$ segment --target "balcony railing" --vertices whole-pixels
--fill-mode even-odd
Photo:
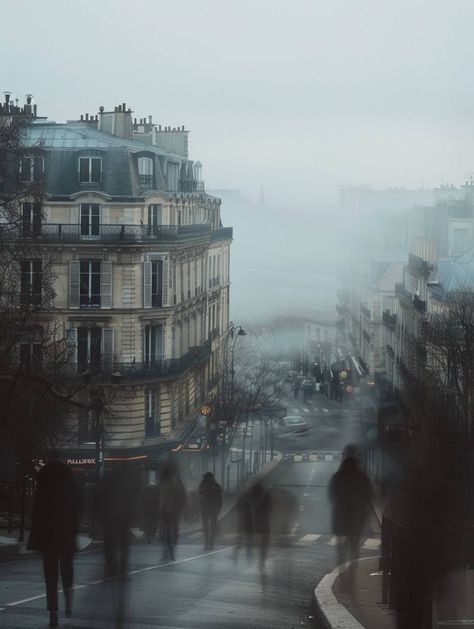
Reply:
[[[395,313],[391,314],[389,310],[385,310],[384,312],[383,310],[383,315],[382,319],[385,326],[395,326],[396,324],[397,316]]]
[[[413,295],[413,304],[416,310],[422,314],[426,314],[426,301],[421,300],[417,295]]]
[[[146,241],[173,241],[212,234],[211,227],[209,223],[189,225],[160,225],[154,226],[130,224],[101,224],[95,229],[86,234],[82,233],[80,224],[45,223],[35,233],[25,232],[19,228],[15,229],[9,227],[3,231],[0,225],[0,240],[11,240],[26,239],[41,240],[50,242],[115,241],[137,242]]]
[[[143,362],[127,362],[99,363],[92,365],[82,366],[74,365],[72,369],[72,373],[79,374],[86,370],[90,371],[92,375],[100,377],[104,374],[104,381],[106,378],[106,374],[113,372],[119,372],[123,381],[132,380],[145,380],[153,378],[163,378],[177,376],[191,368],[196,367],[203,363],[211,355],[211,341],[207,340],[203,345],[190,348],[190,350],[180,358],[171,359],[151,360]]]

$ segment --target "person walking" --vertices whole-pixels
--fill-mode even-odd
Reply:
[[[296,399],[298,398],[299,390],[299,384],[298,380],[295,380],[293,387],[294,398]]]
[[[65,598],[65,617],[72,617],[73,556],[76,550],[76,538],[79,527],[79,516],[81,501],[79,490],[71,468],[61,461],[52,460],[43,467],[38,474],[36,491],[31,520],[31,532],[27,549],[41,551],[43,558],[43,568],[46,587],[46,601],[50,619],[50,626],[58,626],[58,578],[60,572]]]
[[[217,526],[217,520],[222,504],[222,495],[221,486],[216,482],[212,472],[206,472],[203,477],[199,486],[200,504],[201,516],[206,550],[213,549]]]
[[[151,543],[152,540],[156,533],[158,525],[158,494],[156,485],[154,483],[150,483],[145,489],[143,497],[143,503],[142,507],[143,517],[143,530],[147,543]]]
[[[360,470],[355,456],[347,456],[342,462],[340,468],[331,479],[329,487],[329,497],[332,508],[332,531],[338,538],[338,560],[339,566],[349,559],[354,560],[359,557],[360,542],[368,517],[371,504],[372,492],[370,481],[364,472]]]
[[[98,495],[98,511],[103,533],[105,566],[104,573],[106,578],[114,577],[125,574],[128,568],[129,549],[131,534],[131,529],[137,516],[140,497],[140,483],[136,472],[128,463],[122,463],[104,475]]]
[[[158,489],[158,502],[159,516],[160,538],[163,543],[162,561],[175,561],[175,551],[178,540],[179,532],[179,522],[185,506],[186,498],[186,492],[175,465],[169,460],[163,464],[159,478]]]

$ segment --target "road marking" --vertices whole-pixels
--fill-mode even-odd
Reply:
[[[329,409],[325,408],[323,408],[322,411],[326,413],[330,412],[329,411]]]
[[[299,411],[299,409],[297,408],[292,408],[291,411],[295,414],[297,414]]]
[[[377,538],[367,538],[362,546],[363,549],[372,550],[379,550],[381,545],[381,540]]]
[[[333,461],[334,459],[334,455],[330,455],[328,454],[324,456],[326,462],[327,461]]]
[[[85,584],[73,586],[72,590],[77,590],[111,581],[117,580],[129,576],[133,575],[182,563],[186,563],[196,559],[200,559],[227,551],[235,547],[232,545],[221,549],[204,553],[175,561],[171,561],[150,566],[140,569],[131,571],[117,577],[106,578],[90,582]],[[8,603],[0,611],[4,611],[8,607],[14,607],[29,602],[41,599],[46,597],[46,593],[39,595]],[[62,589],[57,592],[62,593]]]
[[[318,539],[322,536],[318,534],[307,534],[298,540],[298,543],[305,543],[307,544],[312,543],[318,540]]]
[[[301,462],[303,460],[303,456],[298,454],[296,455],[294,455],[294,461],[297,462]]]
[[[338,545],[338,538],[335,536],[334,536],[326,543],[329,545],[334,546]]]
[[[304,505],[302,505],[304,504],[300,505],[299,510],[301,512],[305,511],[304,510]]]
[[[309,460],[312,461],[317,461],[318,459],[318,455],[316,454],[310,454],[309,456]]]
[[[309,409],[304,407],[303,410],[304,412],[309,413]]]

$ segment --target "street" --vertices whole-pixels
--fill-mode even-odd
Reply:
[[[288,452],[312,452],[315,460],[305,461],[289,456],[266,476],[265,485],[272,490],[276,507],[282,496],[290,497],[295,506],[287,533],[282,534],[276,520],[263,578],[258,559],[258,548],[252,548],[252,557],[242,550],[236,557],[235,549],[236,535],[225,526],[214,551],[203,551],[203,541],[200,531],[183,535],[179,546],[177,560],[171,563],[160,563],[161,548],[158,542],[148,545],[141,541],[132,543],[128,574],[122,579],[103,581],[103,554],[100,549],[79,554],[75,561],[75,601],[73,619],[60,618],[60,625],[65,627],[100,628],[125,627],[212,628],[319,627],[314,617],[313,590],[320,579],[336,566],[334,540],[331,534],[327,487],[330,477],[338,468],[341,452],[346,444],[356,441],[358,425],[353,412],[316,394],[311,401],[281,400],[294,412],[305,415],[312,426],[310,432],[288,444]],[[41,563],[39,557],[25,557],[1,564],[2,584],[0,591],[0,626],[8,628],[42,627],[47,625]],[[369,538],[362,553],[372,553],[377,541]],[[379,532],[374,528],[368,537],[376,538]]]

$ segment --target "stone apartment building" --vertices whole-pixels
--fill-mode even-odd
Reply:
[[[211,398],[218,371],[219,356],[229,325],[230,248],[232,228],[222,226],[219,199],[205,193],[201,164],[188,158],[188,130],[152,124],[152,119],[135,119],[125,104],[64,123],[55,123],[39,117],[30,100],[24,141],[29,145],[42,144],[42,157],[33,154],[20,160],[23,181],[45,176],[46,194],[43,207],[26,199],[22,205],[23,218],[15,237],[32,240],[52,257],[55,295],[50,310],[69,349],[69,366],[71,377],[86,373],[93,387],[101,386],[112,402],[105,428],[108,456],[153,458],[159,447],[191,419],[201,403]],[[71,419],[70,453],[73,458],[93,456],[93,416],[81,411]],[[24,260],[32,284],[42,276],[41,260]],[[120,386],[112,393],[110,374],[120,372]],[[0,116],[11,116],[12,106],[7,100],[0,108]]]

